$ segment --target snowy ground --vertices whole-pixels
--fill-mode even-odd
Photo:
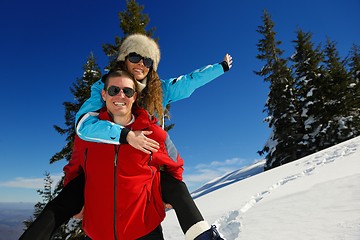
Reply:
[[[296,161],[277,168],[231,184],[217,189],[200,197],[195,200],[206,220],[211,224],[215,224],[224,238],[228,240],[244,239],[257,240],[350,240],[360,240],[360,136],[353,139]],[[173,210],[170,210],[163,224],[165,239],[170,240],[179,240],[184,238]],[[218,180],[217,185],[221,185]]]

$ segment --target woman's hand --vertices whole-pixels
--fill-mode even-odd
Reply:
[[[227,54],[226,54],[224,58],[224,61],[228,64],[229,70],[232,66],[232,62],[233,62],[231,55]]]
[[[159,148],[159,143],[145,136],[152,133],[152,131],[130,131],[127,136],[126,139],[129,144],[136,149],[137,149],[145,153],[150,154],[153,152],[157,152]]]
[[[83,218],[84,206],[81,211],[77,214],[72,217],[75,219],[81,220]]]
[[[165,210],[173,209],[172,205],[168,203],[163,202],[163,203]]]

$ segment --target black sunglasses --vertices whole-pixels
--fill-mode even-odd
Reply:
[[[141,61],[139,60],[143,60],[143,62],[144,66],[148,68],[152,67],[153,63],[153,60],[150,58],[144,57],[139,54],[138,54],[134,52],[130,53],[127,57],[127,59],[132,63],[137,63]]]
[[[108,94],[111,96],[115,96],[117,95],[122,91],[126,97],[130,98],[134,96],[135,92],[135,90],[131,88],[127,87],[124,87],[122,90],[120,87],[114,86],[110,86],[107,90]]]

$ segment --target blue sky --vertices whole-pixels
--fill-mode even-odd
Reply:
[[[284,56],[289,57],[292,53],[297,28],[311,32],[315,43],[325,42],[327,37],[337,42],[337,47],[342,57],[347,55],[353,43],[360,44],[360,4],[359,0],[337,1],[320,0],[314,1],[267,1],[263,0],[255,1],[224,0],[220,2],[200,1],[160,1],[138,0],[151,19],[149,27],[156,27],[155,35],[159,40],[162,55],[158,71],[161,78],[176,77],[206,65],[221,61],[226,52],[230,53],[234,60],[233,68],[227,73],[198,90],[190,98],[171,104],[172,122],[177,126],[169,133],[185,161],[185,180],[191,190],[227,171],[234,170],[260,159],[257,153],[266,141],[270,132],[263,120],[265,115],[262,111],[267,97],[268,87],[253,71],[260,69],[263,63],[256,59],[257,50],[256,45],[261,37],[256,31],[258,26],[262,24],[261,17],[265,8],[272,15],[278,40],[282,41],[281,48],[285,50]],[[73,82],[82,75],[82,67],[91,51],[97,56],[100,67],[105,67],[107,60],[102,51],[102,43],[114,43],[114,36],[122,34],[119,25],[118,12],[124,10],[126,1],[84,1],[44,1],[5,0],[0,3],[0,27],[1,31],[0,48],[1,88],[0,101],[3,112],[0,122],[0,202],[37,201],[41,200],[35,189],[43,186],[42,179],[45,171],[51,172],[55,179],[61,175],[65,160],[49,165],[49,159],[65,145],[65,137],[58,134],[53,128],[54,124],[64,126],[64,111],[63,102],[74,100],[69,89]]]

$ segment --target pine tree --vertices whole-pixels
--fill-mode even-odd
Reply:
[[[38,215],[39,215],[49,200],[53,199],[52,186],[53,181],[51,178],[50,173],[46,172],[45,171],[44,184],[44,189],[42,190],[38,189],[37,191],[42,198],[42,202],[40,202],[36,203],[34,213],[33,215],[35,219]],[[26,227],[30,226],[30,224],[35,220],[31,217],[27,220],[26,220],[23,222]]]
[[[298,101],[298,109],[301,119],[300,121],[301,125],[302,139],[299,141],[297,150],[299,158],[310,154],[316,151],[317,149],[314,143],[320,124],[318,121],[318,114],[324,111],[322,101],[321,84],[324,77],[324,72],[321,64],[323,60],[323,56],[321,51],[320,46],[314,49],[314,45],[311,40],[313,34],[309,33],[306,33],[299,29],[297,32],[297,39],[294,41],[295,45],[295,53],[290,59],[294,62],[292,67],[294,73],[296,93]]]
[[[270,83],[270,90],[264,111],[268,112],[268,117],[264,120],[268,122],[270,128],[272,128],[272,134],[262,150],[258,152],[262,155],[267,152],[265,169],[269,169],[286,163],[292,161],[297,158],[297,152],[296,148],[299,128],[298,125],[299,117],[296,110],[297,103],[294,93],[294,82],[291,74],[291,70],[287,67],[287,63],[286,59],[281,58],[283,51],[277,47],[282,43],[275,39],[276,32],[273,31],[274,23],[268,13],[264,10],[263,21],[263,26],[259,26],[257,31],[264,36],[257,45],[259,52],[257,58],[266,62],[261,71],[256,72],[257,75],[264,77],[264,81]]]
[[[324,66],[325,74],[323,79],[324,81],[321,87],[322,98],[324,109],[319,115],[319,120],[321,125],[320,130],[316,137],[316,145],[319,150],[332,146],[350,138],[347,125],[349,108],[346,103],[347,88],[350,80],[349,75],[345,67],[344,61],[342,61],[336,48],[336,44],[328,39],[324,50],[325,61],[324,59]]]
[[[122,30],[124,38],[129,35],[136,33],[140,33],[145,34],[150,37],[152,37],[154,32],[155,32],[156,28],[154,27],[147,31],[146,28],[150,21],[150,19],[148,15],[141,12],[144,10],[144,6],[140,6],[135,0],[127,0],[127,9],[122,12],[119,12],[120,27]],[[109,58],[109,64],[106,69],[109,69],[115,65],[116,59],[119,54],[119,48],[123,39],[119,36],[115,36],[115,44],[103,44],[103,50]]]
[[[101,71],[99,67],[93,54],[91,53],[83,67],[84,71],[82,77],[77,79],[76,81],[70,89],[71,93],[75,96],[74,97],[75,102],[64,102],[63,104],[65,107],[65,123],[66,127],[62,128],[57,125],[54,125],[55,130],[62,135],[66,134],[66,139],[67,143],[63,148],[50,159],[50,163],[52,163],[63,159],[70,160],[75,134],[75,116],[78,111],[83,103],[90,97],[90,90],[91,85],[101,78]]]
[[[58,187],[52,188],[53,182],[50,173],[46,172],[45,171],[44,178],[44,188],[43,190],[39,189],[37,191],[42,198],[42,201],[35,204],[34,209],[33,217],[31,217],[23,222],[25,226],[25,229],[30,226],[33,221],[37,218],[44,208],[48,202],[52,200],[59,192],[60,191]],[[66,239],[61,237],[61,236],[65,236],[69,231],[65,225],[59,228],[53,235],[51,239]]]

